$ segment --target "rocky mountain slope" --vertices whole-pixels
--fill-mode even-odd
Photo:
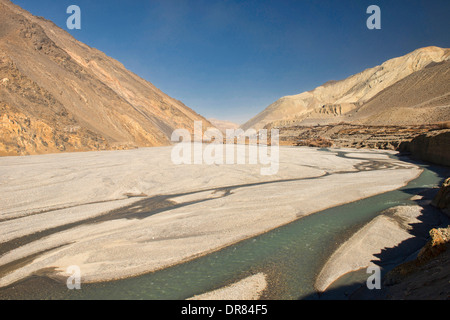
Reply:
[[[387,61],[381,65],[366,70],[341,81],[331,81],[311,91],[305,92],[298,95],[284,97],[274,103],[262,112],[242,126],[243,129],[253,128],[258,129],[268,126],[273,127],[283,127],[297,125],[325,124],[343,122],[371,125],[415,125],[450,120],[450,49],[444,49],[436,47],[428,47],[416,50],[404,56]]]
[[[129,71],[120,63],[101,52],[78,41],[50,21],[34,16],[7,0],[0,0],[0,156],[9,155],[21,155],[70,151],[98,150],[167,145],[170,141],[170,135],[176,128],[184,128],[193,131],[194,121],[203,121],[204,127],[211,126],[209,122],[179,101],[168,96],[151,84]]]
[[[450,60],[437,63],[432,63],[420,71],[415,72],[382,91],[359,108],[346,115],[349,120],[354,123],[377,125],[417,125],[435,123],[450,120]]]

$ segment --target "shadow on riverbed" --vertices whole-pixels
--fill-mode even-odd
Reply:
[[[374,273],[368,273],[367,269],[363,269],[344,275],[336,281],[323,293],[317,293],[301,298],[301,300],[380,300],[389,299],[389,291],[390,283],[384,283],[386,274],[395,267],[403,263],[416,259],[418,253],[423,248],[430,238],[429,231],[434,228],[447,227],[450,223],[450,218],[439,210],[431,205],[431,202],[437,194],[439,188],[435,186],[431,186],[426,188],[420,188],[412,187],[401,190],[415,198],[408,204],[421,206],[421,215],[417,218],[420,222],[414,223],[410,223],[395,215],[395,208],[390,208],[381,213],[393,219],[397,223],[404,226],[408,225],[409,233],[413,236],[394,247],[382,249],[380,253],[373,255],[378,259],[370,263],[380,267],[381,271],[381,289],[368,289],[366,282]],[[419,161],[402,158],[401,160],[410,162],[423,167],[425,166],[436,174],[443,180],[450,176],[450,167],[430,166]],[[441,281],[447,281],[450,279],[444,279]]]
[[[69,291],[63,282],[58,282],[49,278],[51,272],[32,276],[7,288],[0,289],[0,299],[83,299],[117,297],[156,297],[172,297],[175,291],[177,299],[190,296],[191,294],[178,294],[179,287],[190,287],[193,280],[208,284],[212,282],[223,283],[224,279],[216,279],[216,273],[229,272],[234,277],[236,269],[247,271],[257,263],[266,266],[266,255],[274,257],[277,264],[286,264],[286,272],[297,272],[298,262],[303,259],[305,250],[302,246],[306,241],[299,242],[298,239],[309,239],[311,234],[319,234],[318,239],[324,238],[322,232],[329,232],[334,225],[332,217],[336,216],[336,207],[333,212],[324,215],[326,222],[321,229],[316,229],[321,214],[311,215],[283,228],[284,232],[279,232],[281,228],[257,238],[249,240],[214,254],[152,274],[101,284],[85,284],[80,292]],[[178,194],[157,196],[152,198],[143,198],[125,209],[112,210],[108,215],[100,218],[108,221],[119,219],[144,219],[156,213],[161,213],[174,207],[179,207],[201,201],[208,201],[213,197],[225,197],[233,193],[233,188],[251,186],[257,184],[247,184]],[[368,291],[372,296],[363,296],[363,291],[358,291],[359,296],[353,293],[364,284],[370,275],[363,270],[346,275],[344,281],[337,282],[323,295],[311,294],[302,299],[383,299],[383,291]],[[396,264],[413,257],[422,244],[414,241],[406,241],[397,247],[384,250],[377,257],[381,259],[384,273]],[[419,193],[424,194],[427,199],[438,190],[434,186],[423,184],[423,179],[418,183],[412,182],[401,191],[393,191],[397,193],[404,193],[406,199]],[[314,268],[311,269],[306,282],[307,291],[298,291],[299,286],[296,282],[284,283],[280,285],[294,287],[295,292],[288,299],[297,298],[303,292],[307,295],[314,290],[309,287],[314,278]],[[389,204],[373,211],[372,217],[390,206],[405,204],[404,200],[399,200],[377,196],[375,202]],[[318,241],[316,245],[306,249],[310,253],[311,260],[317,258],[317,252],[324,249],[329,244]],[[367,208],[371,208],[373,204],[370,198],[360,202],[365,204],[356,206],[357,210],[352,209],[358,217]],[[345,228],[335,230],[349,230],[350,235],[364,224],[355,223],[351,230],[346,223]],[[330,238],[339,243],[347,237],[340,232]],[[430,167],[433,184],[439,168]],[[420,235],[420,223],[412,225],[413,232]],[[450,167],[437,175],[443,179],[449,172]],[[426,242],[427,230],[423,230],[420,240]],[[261,253],[264,257],[249,255],[260,252],[253,248],[262,248]],[[187,199],[176,201],[176,197],[193,196]],[[353,204],[346,204],[343,209],[349,212],[348,205],[354,208]],[[429,217],[425,204],[423,217]],[[96,223],[101,220],[89,220],[82,223]],[[274,299],[283,299],[281,295],[274,295]],[[339,221],[349,222],[340,216]],[[286,245],[292,246],[284,251]],[[372,218],[364,218],[366,222]],[[316,268],[320,268],[319,261]],[[276,182],[270,181],[263,184]],[[311,250],[318,247],[317,251]],[[298,225],[301,227],[289,227]]]

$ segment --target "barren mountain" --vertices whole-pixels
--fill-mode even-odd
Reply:
[[[272,126],[289,126],[303,124],[311,124],[337,122],[344,121],[349,122],[356,121],[368,124],[404,124],[402,125],[429,123],[436,121],[450,120],[449,97],[449,71],[450,49],[444,49],[436,47],[426,47],[415,51],[404,56],[389,60],[381,65],[366,70],[341,81],[331,81],[313,90],[296,95],[281,98],[241,127],[245,129],[251,128],[260,129],[267,125]]]
[[[204,127],[211,126],[209,122],[179,101],[168,96],[151,84],[129,71],[120,63],[101,52],[78,41],[50,21],[34,16],[7,0],[0,0],[0,155],[20,155],[66,151],[77,151],[117,149],[136,147],[168,145],[170,141],[170,136],[174,129],[185,128],[192,131],[195,120],[204,122]]]
[[[222,132],[225,133],[227,129],[231,129],[234,130],[239,128],[239,124],[234,123],[230,121],[215,119],[212,118],[207,120],[211,122],[211,124],[214,126]]]
[[[436,64],[432,63],[423,69],[414,73],[399,81],[382,91],[359,108],[350,112],[346,116],[351,122],[356,123],[375,125],[405,125],[412,124],[414,125],[435,123],[450,120],[450,61],[446,60]]]

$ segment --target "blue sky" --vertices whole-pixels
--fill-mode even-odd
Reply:
[[[12,0],[17,4],[34,14],[51,20],[81,41],[104,52],[122,63],[129,69],[204,116],[243,123],[283,96],[297,94],[314,88],[330,80],[339,80],[421,47],[431,45],[450,48],[450,0],[291,0],[228,1],[204,0],[68,0]],[[71,3],[81,7],[82,30],[67,30],[66,21],[69,16],[65,11]],[[367,7],[374,4],[381,8],[382,30],[370,30],[366,28]]]

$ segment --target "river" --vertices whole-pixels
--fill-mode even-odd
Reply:
[[[419,164],[424,170],[422,174],[403,188],[318,212],[271,231],[194,260],[155,272],[136,277],[104,283],[82,284],[82,290],[68,290],[65,286],[45,278],[33,277],[25,280],[17,286],[19,290],[12,297],[16,299],[135,299],[174,300],[190,298],[195,295],[219,288],[259,272],[266,274],[268,286],[262,298],[283,300],[302,299],[319,299],[314,287],[314,280],[327,259],[337,247],[357,230],[387,208],[403,204],[411,204],[411,196],[423,190],[438,186],[448,172],[448,168]],[[345,287],[355,281],[351,276],[340,280],[339,286]],[[20,290],[26,287],[34,290]]]

